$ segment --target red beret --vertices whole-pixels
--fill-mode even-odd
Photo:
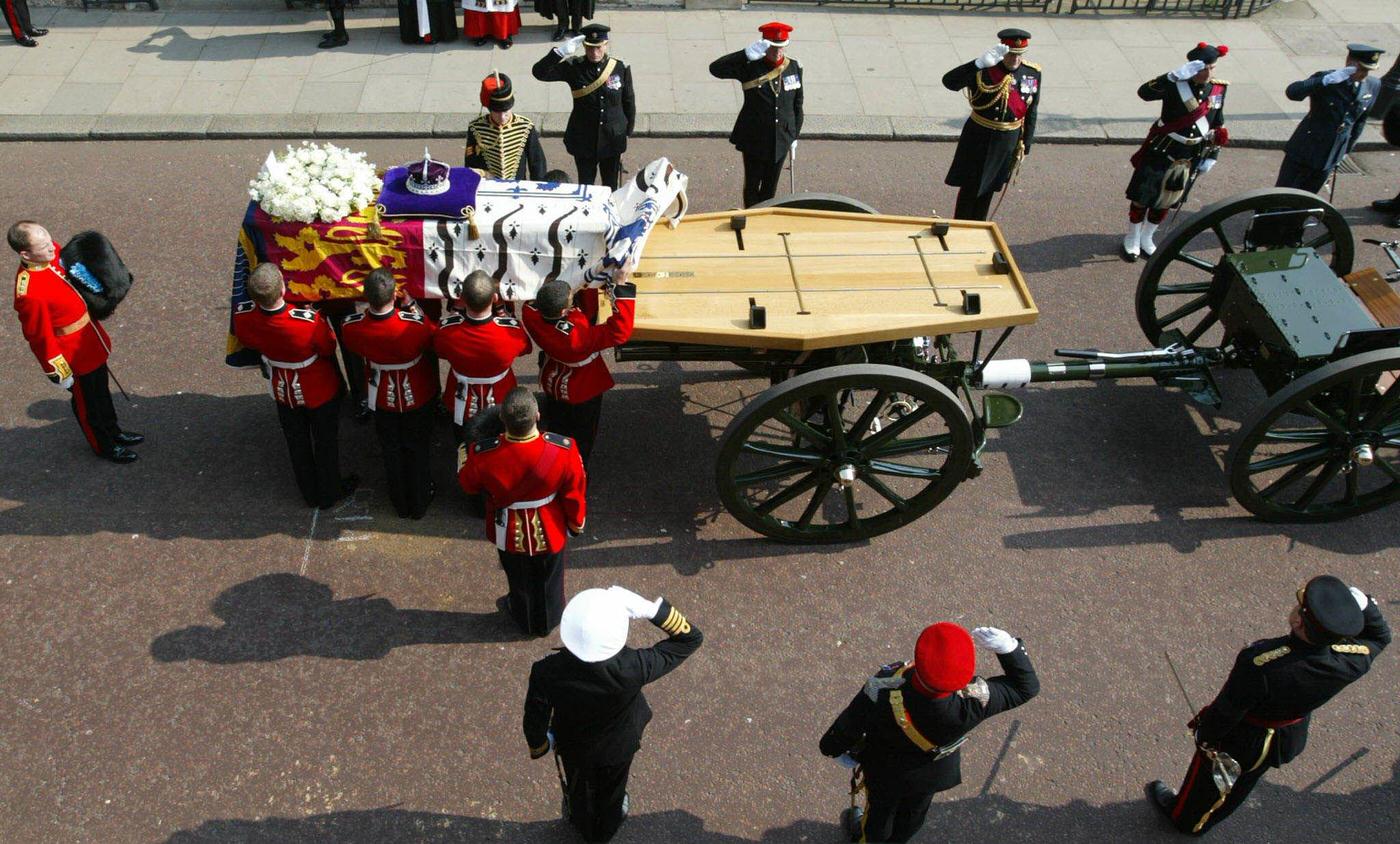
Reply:
[[[938,697],[963,689],[971,680],[975,671],[975,655],[973,641],[967,630],[957,624],[949,622],[940,622],[926,628],[920,635],[915,647],[914,672],[917,684]]]
[[[787,43],[789,33],[793,30],[793,26],[781,22],[773,21],[764,24],[759,27],[760,32],[765,40],[776,46],[781,46]]]

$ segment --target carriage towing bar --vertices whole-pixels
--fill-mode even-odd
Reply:
[[[976,373],[976,386],[991,389],[1019,388],[1032,383],[1151,377],[1161,385],[1181,388],[1197,401],[1216,408],[1221,407],[1221,397],[1211,371],[1212,367],[1222,362],[1224,356],[1217,350],[1201,351],[1183,343],[1174,342],[1164,347],[1135,352],[1119,353],[1105,352],[1095,349],[1056,349],[1055,354],[1070,360],[1049,362],[1014,359],[986,361]]]

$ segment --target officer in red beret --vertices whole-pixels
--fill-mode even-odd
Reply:
[[[960,749],[971,730],[987,718],[1023,704],[1039,693],[1039,680],[1021,641],[1000,629],[982,626],[970,632],[949,621],[928,626],[918,637],[913,660],[885,665],[870,678],[820,740],[821,752],[857,769],[867,793],[867,809],[846,818],[852,841],[909,841],[922,826],[933,795],[961,783]],[[989,679],[974,676],[976,661],[973,642],[996,653],[1005,674]]]
[[[1311,713],[1368,672],[1375,657],[1391,642],[1392,634],[1375,600],[1332,575],[1316,576],[1296,591],[1296,602],[1288,617],[1290,635],[1257,641],[1239,652],[1228,678],[1216,698],[1187,725],[1194,730],[1197,748],[1179,793],[1158,779],[1144,786],[1149,800],[1180,832],[1196,835],[1205,833],[1243,804],[1268,769],[1286,764],[1301,753],[1307,741]],[[1226,754],[1241,766],[1238,778],[1231,784],[1216,781],[1212,754]]]
[[[743,50],[725,55],[711,63],[709,70],[715,78],[740,80],[744,96],[744,102],[729,139],[743,156],[745,178],[743,192],[743,203],[745,208],[774,197],[784,161],[800,133],[804,118],[802,69],[798,61],[784,53],[793,27],[774,20],[759,27],[762,37]]]

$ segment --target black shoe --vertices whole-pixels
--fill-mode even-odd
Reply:
[[[1177,793],[1159,780],[1155,780],[1144,785],[1144,790],[1148,800],[1162,815],[1170,820],[1172,811],[1177,799]]]
[[[114,439],[115,443],[121,446],[133,446],[141,444],[145,441],[144,435],[138,433],[122,431]]]
[[[37,27],[29,30],[27,34],[31,37],[37,38],[48,34],[49,30],[47,28]]]
[[[513,45],[513,39],[508,37],[508,38],[502,40],[498,39],[497,44],[503,49],[510,49]]]
[[[509,594],[500,596],[496,599],[495,604],[497,611],[508,616],[511,615],[510,598]]]
[[[335,48],[347,45],[349,42],[348,34],[333,32],[322,38],[317,47],[323,49]]]
[[[563,39],[565,34],[565,29],[563,25],[556,27],[551,36],[551,41],[559,41]]]
[[[17,44],[24,47],[36,47],[37,43],[33,38],[27,37],[16,39]]]
[[[331,507],[342,500],[350,496],[358,487],[360,482],[360,477],[353,473],[341,479],[341,485],[339,491],[331,500],[319,502],[319,505],[323,510]]]
[[[1380,200],[1372,202],[1370,207],[1378,212],[1389,213],[1400,212],[1400,197],[1393,199]]]
[[[484,36],[474,40],[474,45],[479,47],[485,45],[489,39],[489,37]]]
[[[1396,216],[1389,221],[1388,227],[1400,229],[1400,216]]]
[[[361,399],[358,403],[354,415],[355,422],[366,423],[371,419],[373,411],[369,407],[367,400]]]
[[[121,445],[115,445],[104,457],[109,461],[120,464],[128,464],[134,462],[138,459],[137,453]]]

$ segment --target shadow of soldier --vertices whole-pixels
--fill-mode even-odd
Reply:
[[[370,595],[336,600],[329,586],[296,574],[275,572],[226,588],[211,604],[211,612],[225,623],[220,627],[192,626],[162,634],[151,643],[150,652],[159,663],[195,660],[219,664],[273,661],[295,656],[313,656],[331,659],[364,660],[380,659],[397,647],[422,644],[459,644],[510,641],[522,638],[500,613],[473,613],[398,609],[388,600]]]
[[[308,56],[318,55],[317,33],[306,31],[261,33],[253,32],[195,38],[181,26],[170,26],[154,31],[127,49],[131,53],[157,55],[161,61],[211,62]],[[350,43],[335,50],[336,54],[356,54],[371,60],[378,53],[379,37],[385,27],[352,27]]]

